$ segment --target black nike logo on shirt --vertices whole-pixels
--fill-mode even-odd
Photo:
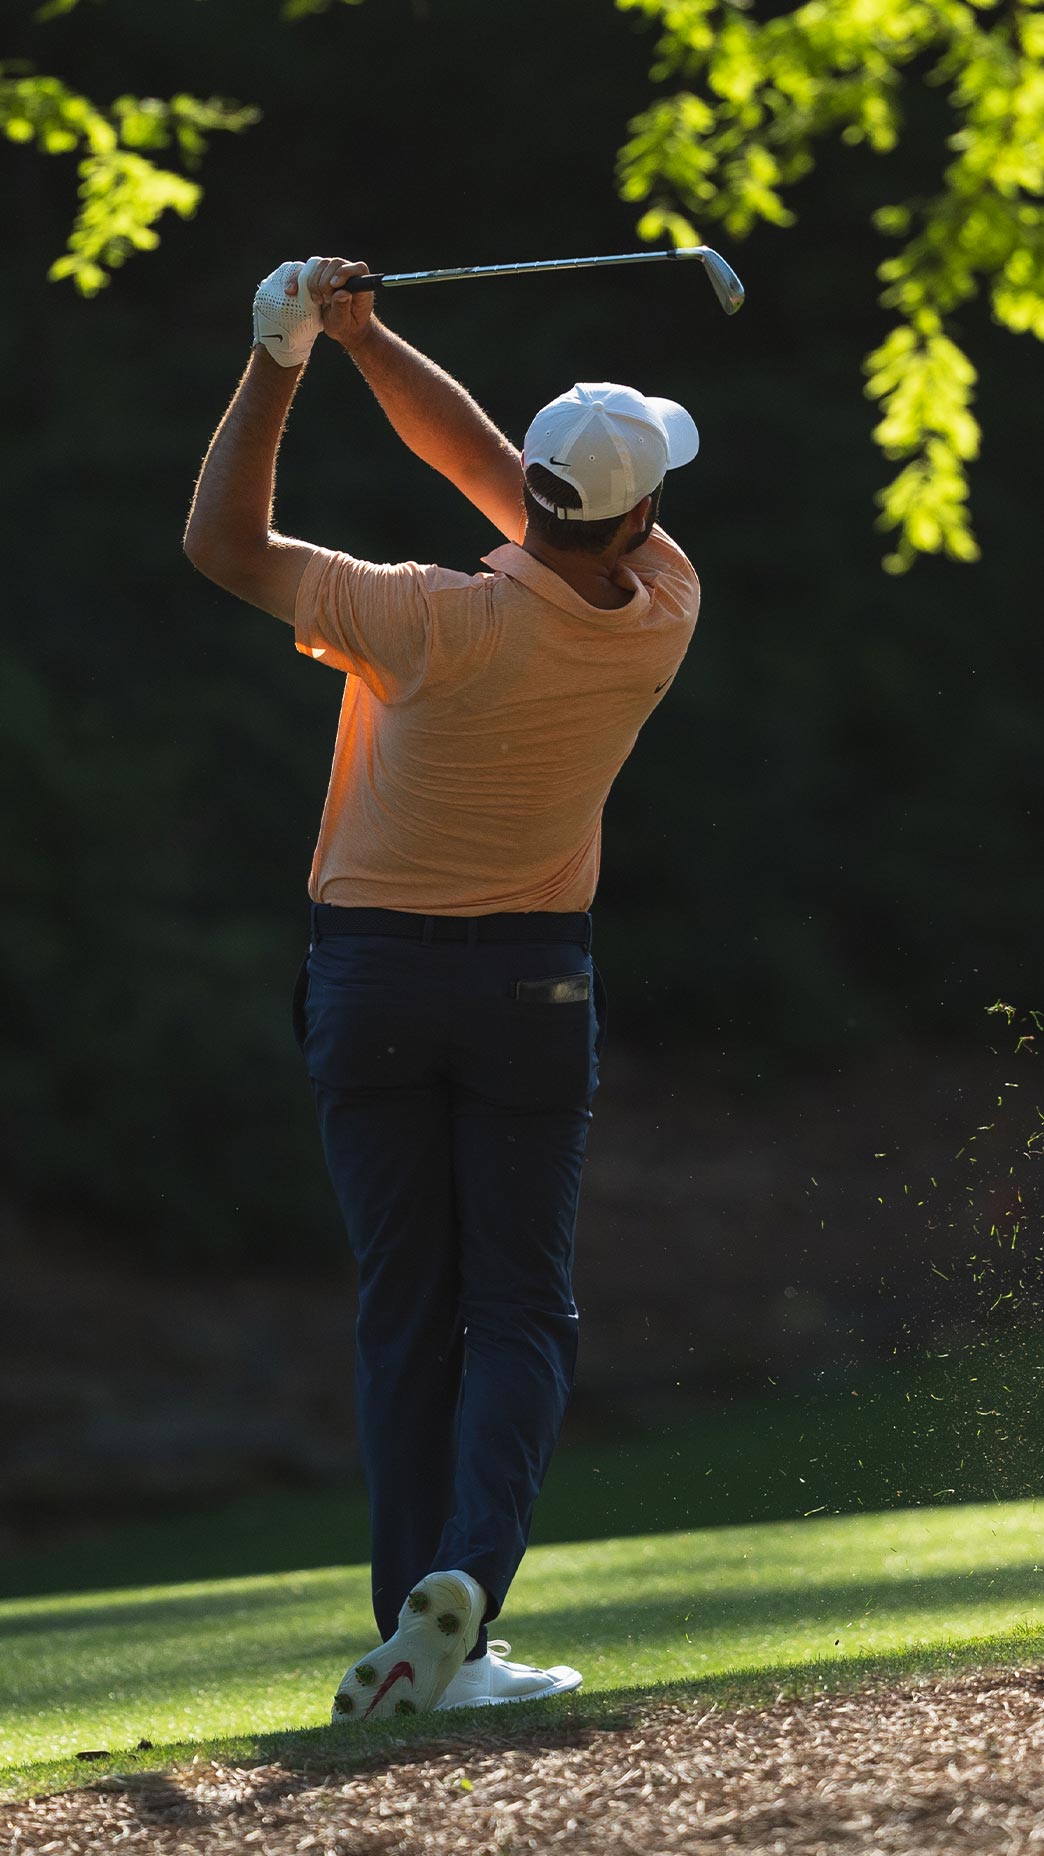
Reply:
[[[672,679],[674,672],[666,680],[655,688],[654,693],[658,693],[665,688]]]

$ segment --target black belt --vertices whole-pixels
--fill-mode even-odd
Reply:
[[[412,914],[388,909],[312,904],[313,939],[344,934],[396,936],[430,942],[578,942],[587,952],[591,944],[591,917],[589,912],[563,913],[550,912],[500,913],[469,917]]]

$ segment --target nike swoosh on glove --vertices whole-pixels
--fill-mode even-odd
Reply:
[[[313,268],[321,264],[322,259],[313,257],[300,269],[297,295],[288,297],[285,293],[285,284],[298,266],[294,261],[285,261],[258,285],[253,304],[253,340],[264,347],[281,366],[301,366],[308,358],[315,339],[323,326],[319,307],[308,292],[307,283]]]

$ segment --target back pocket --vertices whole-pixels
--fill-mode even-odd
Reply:
[[[534,1003],[563,1004],[584,1003],[591,997],[591,975],[585,972],[558,977],[531,979],[520,979],[513,982],[512,996],[516,999]]]

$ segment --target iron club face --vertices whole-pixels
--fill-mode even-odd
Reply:
[[[703,248],[703,265],[720,304],[727,315],[732,315],[742,307],[745,299],[744,289],[736,273],[721,255],[709,248]]]

